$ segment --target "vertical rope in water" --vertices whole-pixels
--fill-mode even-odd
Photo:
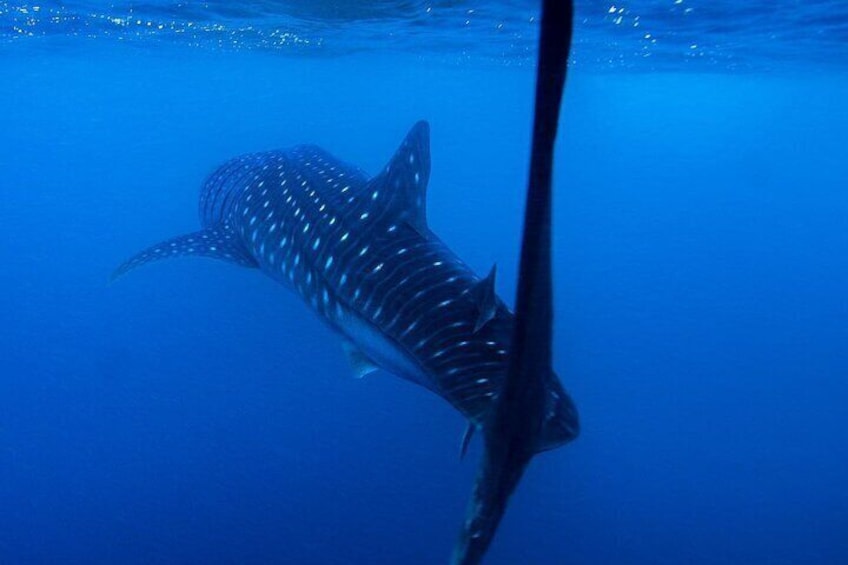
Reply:
[[[529,177],[516,304],[516,319],[511,358],[515,363],[529,357],[535,360],[535,365],[551,366],[552,314],[553,306],[552,287],[551,236],[552,179],[553,157],[572,36],[573,16],[573,1],[544,0],[542,14],[537,75],[531,163]]]

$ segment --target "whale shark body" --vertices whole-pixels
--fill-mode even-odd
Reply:
[[[426,227],[426,189],[430,172],[429,127],[425,121],[415,124],[389,163],[373,178],[315,146],[305,145],[287,150],[248,154],[226,162],[207,178],[200,191],[200,230],[163,241],[130,258],[115,271],[113,279],[150,261],[193,254],[218,259],[259,270],[297,293],[341,338],[355,375],[360,377],[380,368],[435,392],[462,413],[469,422],[465,445],[473,430],[483,425],[506,369],[514,317],[494,292],[494,270],[485,278],[478,277]],[[555,375],[547,378],[547,407],[545,433],[535,451],[549,449],[571,439],[576,432],[575,409]]]
[[[214,171],[202,186],[199,210],[202,229],[158,243],[129,259],[114,272],[113,279],[141,265],[164,258],[192,255],[219,259],[261,271],[299,295],[341,338],[355,375],[360,377],[380,368],[429,389],[451,403],[469,422],[462,450],[475,429],[482,427],[505,376],[514,317],[494,292],[494,268],[488,277],[478,278],[426,225],[426,190],[430,171],[429,126],[421,121],[412,128],[389,163],[373,178],[315,146],[305,145],[286,150],[249,154],[231,160]],[[576,408],[555,375],[545,375],[545,413],[543,429],[533,450],[537,452],[552,448],[572,439],[577,433]]]

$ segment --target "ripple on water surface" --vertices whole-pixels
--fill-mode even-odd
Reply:
[[[0,42],[6,43],[57,37],[118,41],[145,46],[165,42],[206,50],[275,51],[297,55],[337,56],[362,51],[393,50],[458,63],[480,62],[519,66],[533,64],[540,1],[530,0],[470,1],[440,0],[390,0],[355,2],[282,0],[185,2],[153,0],[142,4],[125,0],[108,4],[95,1],[39,2],[0,2]],[[595,69],[671,70],[680,69],[768,69],[788,62],[843,67],[848,61],[844,48],[848,43],[848,3],[843,0],[767,1],[741,2],[737,0],[649,0],[629,2],[578,0],[573,66]]]

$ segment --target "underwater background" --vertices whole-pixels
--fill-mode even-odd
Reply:
[[[383,372],[353,379],[338,340],[294,295],[255,271],[195,258],[156,263],[109,285],[108,276],[127,256],[163,238],[196,229],[199,184],[217,165],[238,154],[313,142],[373,174],[385,163],[414,121],[427,118],[432,128],[432,173],[428,195],[429,226],[480,275],[497,262],[499,295],[512,304],[528,163],[538,6],[534,1],[155,2],[0,2],[0,563],[260,563],[351,564],[446,563],[462,521],[481,449],[477,439],[463,462],[457,460],[463,418],[433,394]],[[652,0],[616,3],[578,1],[573,57],[557,148],[555,178],[555,366],[581,411],[582,434],[575,443],[536,458],[513,499],[486,563],[496,564],[848,563],[848,18],[846,2]]]

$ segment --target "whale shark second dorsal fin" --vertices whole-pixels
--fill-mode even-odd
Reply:
[[[473,332],[477,333],[490,321],[496,316],[498,307],[495,287],[496,265],[493,266],[488,275],[483,279],[476,283],[471,292],[478,311],[478,315]]]
[[[426,192],[430,170],[429,126],[426,121],[419,121],[410,130],[392,158],[380,173],[370,180],[367,187],[368,193],[375,203],[381,202],[385,208],[402,220],[409,224],[422,234],[427,233],[426,210]]]
[[[258,267],[256,260],[250,255],[236,234],[228,224],[217,224],[199,231],[179,236],[163,241],[148,248],[133,256],[118,267],[110,276],[110,283],[130,271],[145,264],[162,259],[184,256],[202,256],[231,262],[245,267],[254,268]]]

